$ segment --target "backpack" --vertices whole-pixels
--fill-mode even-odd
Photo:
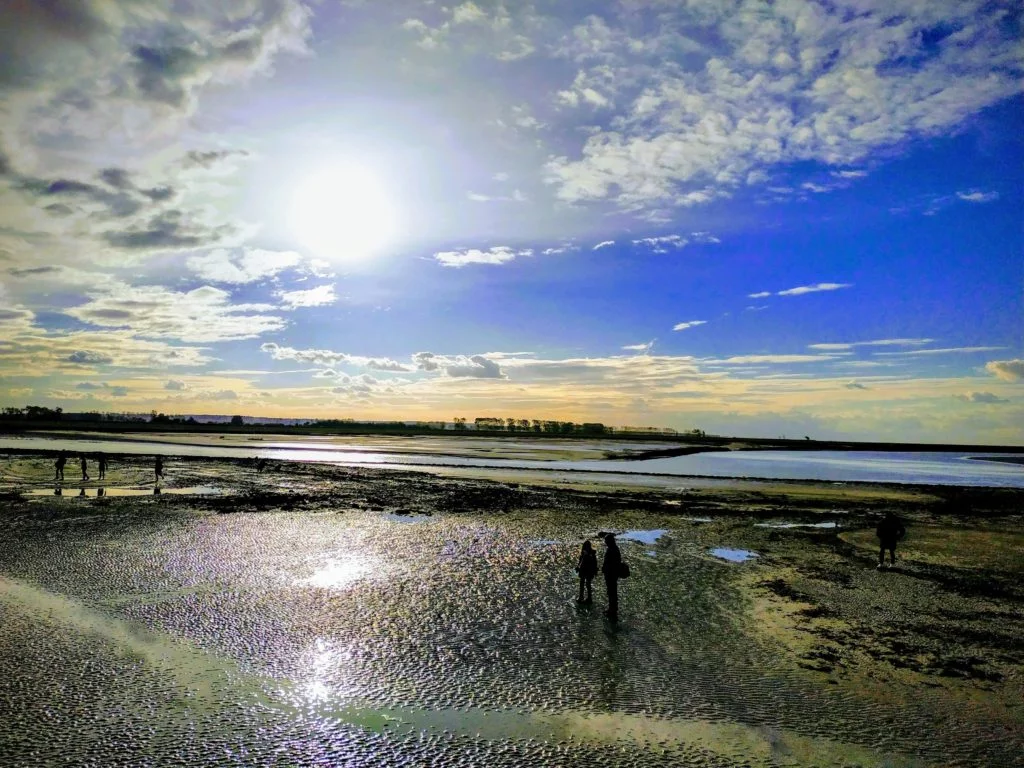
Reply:
[[[622,579],[629,578],[631,574],[629,565],[624,561],[620,562],[618,578]]]

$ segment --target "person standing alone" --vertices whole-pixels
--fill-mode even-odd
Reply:
[[[80,462],[82,477],[82,481],[87,481],[90,479],[88,475],[87,468],[87,458],[83,453],[80,457]]]
[[[890,567],[895,566],[895,550],[898,542],[905,537],[906,531],[900,519],[893,512],[887,511],[875,530],[880,543],[878,569],[883,568],[885,550],[888,550],[890,555]]]
[[[602,565],[602,571],[605,580],[608,598],[608,609],[604,612],[610,621],[617,622],[618,618],[618,584],[622,563],[621,554],[613,533],[606,533],[605,538],[606,550]]]

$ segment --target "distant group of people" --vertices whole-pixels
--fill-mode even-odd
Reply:
[[[608,604],[605,614],[611,622],[618,622],[618,582],[629,575],[628,566],[625,565],[613,533],[604,533],[602,536],[606,546],[605,554],[600,569],[605,581]],[[576,569],[579,579],[578,603],[588,605],[593,602],[592,583],[598,572],[597,555],[589,539],[583,542]]]
[[[588,538],[582,544],[575,570],[579,579],[577,602],[582,605],[590,605],[593,601],[593,580],[600,571],[604,577],[608,604],[605,614],[611,622],[618,622],[618,581],[629,576],[629,567],[623,560],[613,533],[601,533],[606,548],[603,560],[599,570],[597,554]],[[883,569],[885,553],[889,552],[889,567],[895,566],[896,560],[895,552],[898,542],[906,537],[906,529],[901,520],[892,511],[887,511],[876,527],[876,534],[879,540],[878,569]]]
[[[55,474],[54,481],[65,481],[64,471],[69,459],[68,451],[61,451],[55,461]],[[97,479],[103,481],[106,477],[106,472],[108,464],[106,455],[100,452],[95,455],[98,475]],[[81,472],[83,482],[91,479],[88,473],[88,456],[82,452],[79,456]],[[155,459],[154,466],[154,479],[158,481],[163,479],[163,464],[162,457],[158,455]]]

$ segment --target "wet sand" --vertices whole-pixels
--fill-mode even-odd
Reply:
[[[15,456],[0,463],[0,765],[261,765],[984,766],[1021,764],[1023,724],[1024,493],[1012,490],[753,482],[678,489],[518,483],[513,473],[495,480],[360,468],[277,463],[260,475],[246,461],[170,460],[162,495],[77,497],[81,483],[68,479],[61,498],[24,494],[52,488],[52,459]],[[595,584],[595,606],[577,607],[572,567],[582,537],[617,530],[634,576],[621,585],[621,622],[613,627],[603,619],[603,585]],[[875,571],[874,519],[885,509],[897,510],[910,530],[895,570]],[[113,461],[105,487],[151,490],[152,468]],[[712,553],[716,549],[745,550],[758,556],[734,563]],[[203,495],[166,493],[193,487],[208,489]]]

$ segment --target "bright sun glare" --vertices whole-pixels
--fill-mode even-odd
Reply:
[[[394,206],[386,188],[374,173],[363,167],[343,162],[307,176],[295,189],[291,202],[290,225],[297,239],[318,256],[333,261],[354,261],[373,256],[393,239],[396,227]]]

